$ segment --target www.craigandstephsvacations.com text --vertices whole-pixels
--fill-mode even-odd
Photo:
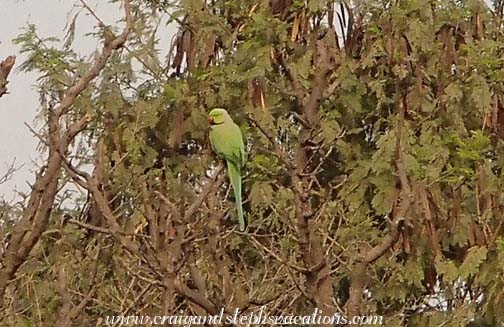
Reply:
[[[182,315],[164,316],[143,316],[139,315],[125,316],[105,316],[105,325],[124,326],[147,325],[162,325],[167,324],[187,327],[192,326],[214,324],[224,324],[248,326],[261,325],[304,325],[306,326],[324,324],[339,325],[339,324],[360,325],[383,325],[383,317],[378,315],[365,315],[349,317],[339,314],[327,315],[323,315],[321,310],[315,309],[313,313],[309,315],[268,315],[264,313],[265,307],[263,306],[259,311],[242,314],[236,309],[233,314],[226,314],[222,308],[219,315],[197,316]]]

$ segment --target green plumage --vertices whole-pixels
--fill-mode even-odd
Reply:
[[[245,228],[245,224],[242,205],[242,200],[241,189],[242,185],[241,170],[245,160],[245,149],[242,134],[240,128],[234,122],[225,109],[217,108],[211,111],[209,115],[209,120],[211,124],[210,136],[210,140],[212,147],[216,154],[227,162],[228,173],[231,185],[234,191],[240,229],[243,232]]]

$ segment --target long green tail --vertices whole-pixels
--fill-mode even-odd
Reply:
[[[231,161],[227,160],[227,164],[230,181],[234,191],[237,210],[239,223],[240,231],[245,231],[245,224],[242,205],[241,188],[242,187],[241,182],[241,172],[239,168]]]

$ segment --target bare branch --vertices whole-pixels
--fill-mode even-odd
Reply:
[[[222,171],[224,167],[221,163],[217,168],[214,176],[212,180],[198,197],[193,203],[185,212],[184,216],[184,220],[187,221],[199,208],[203,202],[207,197],[209,193],[221,185],[224,181],[225,175],[222,175],[219,177],[220,172]]]
[[[83,228],[101,233],[108,234],[114,234],[112,233],[114,232],[109,229],[101,227],[88,224],[75,219],[68,219],[67,222],[78,226]]]
[[[357,316],[360,312],[362,299],[366,281],[366,271],[368,266],[382,256],[397,240],[399,233],[399,225],[403,220],[401,219],[391,224],[389,234],[383,239],[381,243],[375,246],[359,259],[352,271],[351,278],[351,283],[349,293],[349,298],[346,304],[347,314],[350,316]]]
[[[109,58],[112,54],[114,50],[121,48],[125,43],[133,26],[133,17],[131,11],[131,7],[130,0],[124,0],[124,6],[126,21],[126,25],[122,33],[117,37],[108,42],[105,43],[100,54],[94,64],[88,72],[76,83],[66,91],[65,96],[55,111],[55,114],[58,118],[65,114],[69,111],[78,95],[82,92],[93,79],[97,77],[100,72],[105,66]]]
[[[14,173],[23,167],[23,165],[16,166],[15,163],[16,160],[15,157],[10,165],[6,165],[6,172],[1,176],[0,177],[0,184],[2,184],[6,182],[11,179]]]
[[[219,313],[218,307],[212,301],[208,299],[198,292],[191,289],[186,285],[179,280],[180,279],[175,279],[174,283],[174,287],[177,292],[185,297],[203,308],[210,314],[215,315]]]
[[[158,72],[157,72],[142,58],[134,51],[131,50],[127,45],[123,45],[124,49],[129,53],[134,56],[136,60],[137,60],[158,79],[160,79]],[[89,13],[98,23],[101,28],[106,28],[107,26],[104,22],[88,4],[84,0],[80,0],[80,1],[83,6]],[[154,60],[150,61],[153,62],[158,63]],[[158,64],[158,69],[161,70]]]
[[[0,64],[0,97],[7,93],[7,87],[8,81],[7,79],[11,71],[11,70],[15,63],[16,57],[14,56],[10,56],[3,60]]]

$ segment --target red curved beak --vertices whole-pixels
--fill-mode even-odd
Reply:
[[[214,124],[214,120],[213,117],[208,117],[208,121],[210,125],[213,125]]]

